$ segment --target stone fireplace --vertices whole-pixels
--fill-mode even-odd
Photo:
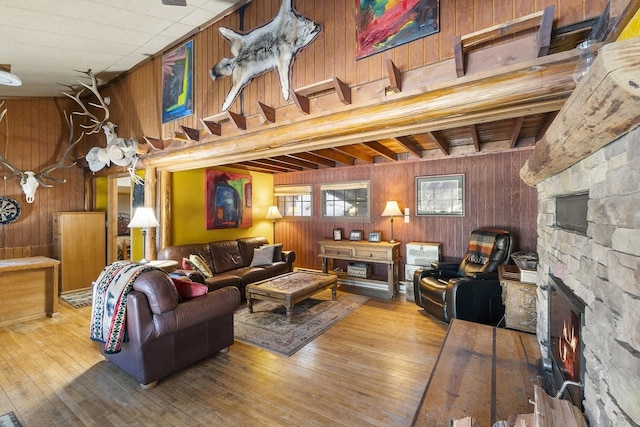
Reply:
[[[583,409],[591,426],[631,426],[640,424],[640,128],[612,142],[570,167],[538,184],[538,234],[537,249],[540,261],[538,268],[538,319],[537,334],[543,357],[551,358],[552,347],[548,321],[548,291],[546,287],[552,274],[585,304],[584,324],[581,337],[584,351],[584,391]],[[556,197],[588,191],[587,226],[586,234],[561,228],[556,223]]]

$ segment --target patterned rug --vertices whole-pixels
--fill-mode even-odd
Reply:
[[[13,412],[10,412],[1,416],[0,417],[0,427],[21,427],[20,423]]]
[[[92,289],[86,289],[78,291],[75,292],[67,293],[60,295],[60,299],[61,299],[75,308],[80,308],[84,307],[91,306],[92,302]]]
[[[331,290],[325,290],[299,303],[294,306],[292,320],[290,324],[286,322],[286,312],[284,306],[265,301],[254,301],[253,307],[254,313],[249,313],[246,305],[237,310],[234,317],[234,331],[236,340],[286,356],[290,356],[369,300],[370,297],[347,293],[338,291],[337,301],[331,301]]]

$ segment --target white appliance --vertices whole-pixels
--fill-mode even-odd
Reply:
[[[422,268],[431,266],[431,263],[440,261],[441,253],[441,243],[417,242],[411,242],[406,244],[406,253],[405,278],[406,298],[409,302],[415,300],[413,285],[413,277],[416,270]]]

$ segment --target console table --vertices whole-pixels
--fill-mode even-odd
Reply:
[[[334,261],[335,259],[359,262],[387,264],[387,273],[386,277],[373,275],[367,279],[358,277],[357,280],[365,282],[386,283],[388,287],[389,299],[393,298],[398,290],[399,284],[400,242],[390,243],[385,242],[377,243],[358,241],[352,241],[342,240],[340,241],[328,240],[319,241],[320,249],[320,257],[322,261],[322,271],[326,273],[330,272],[336,274],[340,277],[349,277],[343,272],[334,271]]]
[[[0,260],[0,326],[46,316],[53,317],[57,316],[58,280],[58,269],[60,261],[42,256]]]

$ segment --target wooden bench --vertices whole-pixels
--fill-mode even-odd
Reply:
[[[482,427],[491,427],[496,421],[507,420],[511,415],[532,413],[534,408],[530,401],[534,401],[534,385],[538,383],[538,361],[541,357],[538,343],[535,335],[511,330],[496,328],[480,324],[454,319],[450,325],[435,365],[413,420],[412,426],[448,427],[453,420],[471,417]]]

